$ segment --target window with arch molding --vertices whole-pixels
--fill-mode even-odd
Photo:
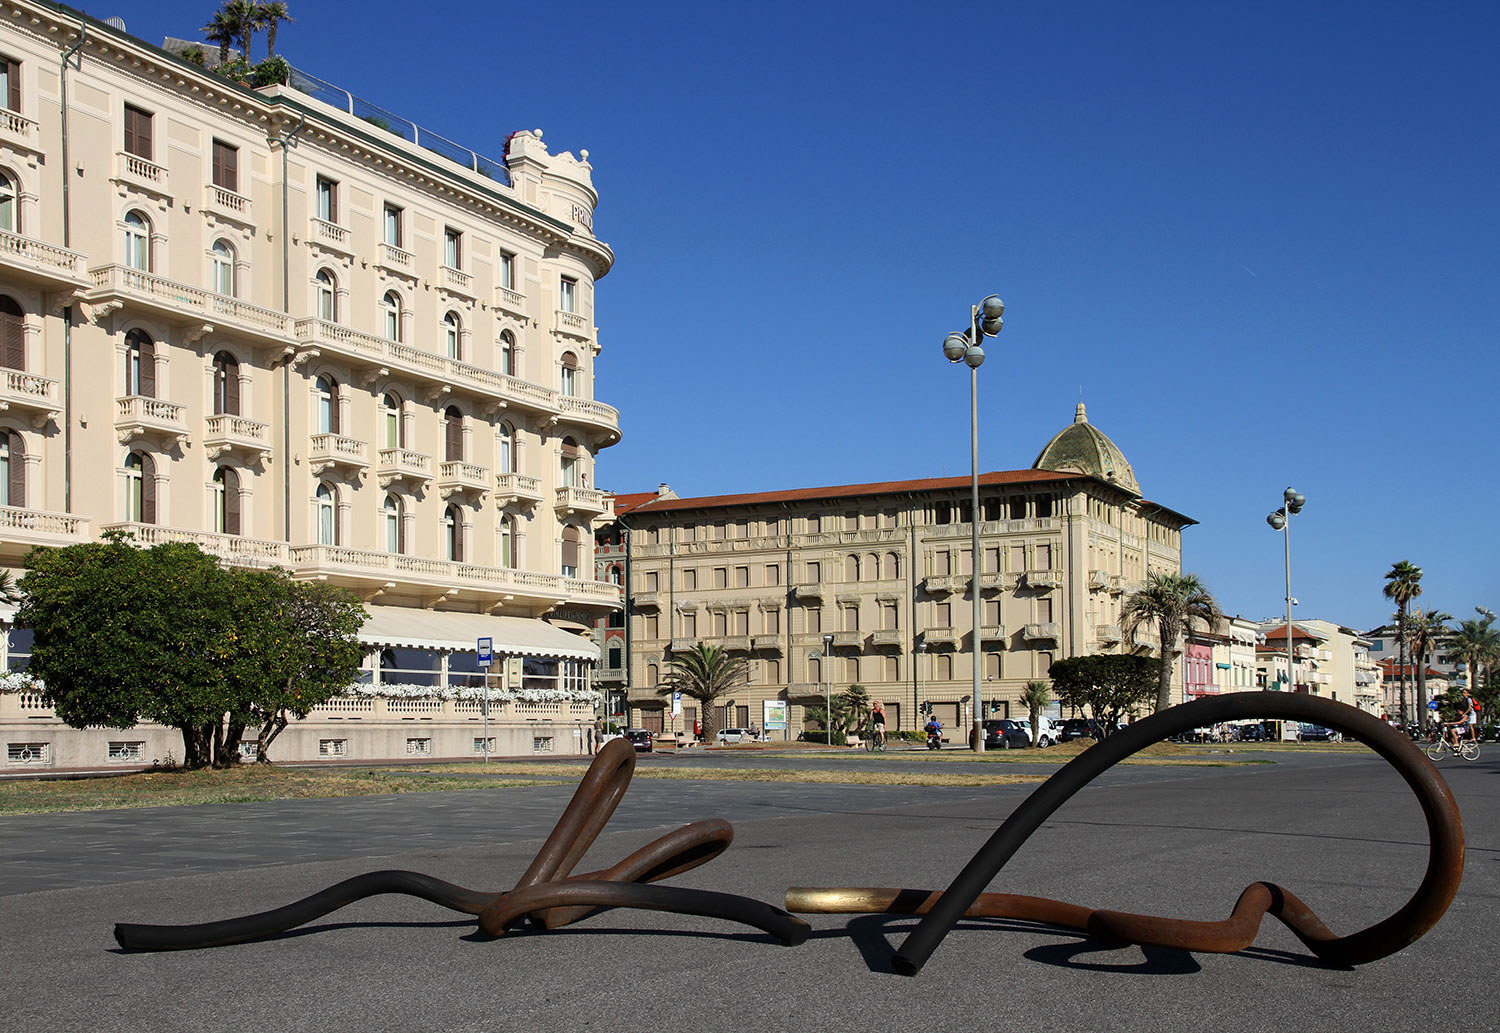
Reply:
[[[19,508],[25,508],[25,477],[24,442],[20,435],[13,431],[0,429],[0,505]]]
[[[563,529],[561,544],[561,572],[563,577],[576,579],[579,575],[582,548],[581,543],[581,536],[577,527],[570,525]]]
[[[447,357],[452,359],[459,360],[463,358],[461,351],[461,323],[456,313],[450,312],[445,315],[443,330]]]
[[[561,356],[560,387],[563,396],[574,397],[578,396],[579,367],[577,357],[571,352],[566,352]]]
[[[125,522],[152,524],[156,522],[156,510],[154,461],[147,453],[133,452],[126,457],[124,468],[123,493],[121,512]]]
[[[583,476],[581,465],[581,450],[575,440],[569,436],[563,439],[561,450],[561,480],[564,487],[578,487]]]
[[[318,433],[329,434],[339,434],[339,384],[333,377],[327,374],[321,374],[316,378],[315,387],[317,412],[316,417]]]
[[[20,234],[21,230],[19,202],[19,195],[15,182],[8,173],[0,170],[0,230]]]
[[[445,460],[449,462],[461,462],[464,458],[464,449],[463,416],[457,407],[449,406],[444,410],[445,452]]]
[[[443,524],[443,530],[445,545],[446,557],[449,561],[462,562],[464,558],[463,553],[463,521],[461,511],[457,505],[450,504],[444,509]]]
[[[318,545],[337,546],[339,542],[337,515],[338,494],[336,488],[327,482],[322,482],[317,487],[314,503]]]
[[[337,281],[332,272],[325,268],[318,271],[315,277],[315,307],[318,318],[331,323],[338,323]]]
[[[399,342],[401,338],[401,299],[395,291],[387,291],[383,297],[381,304],[384,336],[389,340]]]
[[[26,369],[25,340],[25,322],[24,313],[19,304],[8,295],[0,295],[0,367],[15,370],[22,370]]]
[[[511,331],[505,330],[499,334],[499,373],[508,376],[516,376],[517,363],[515,338]]]
[[[213,519],[215,532],[230,535],[237,535],[241,534],[239,479],[235,470],[226,466],[221,466],[215,470],[212,483],[213,495]]]
[[[405,448],[404,423],[402,412],[402,402],[399,396],[393,392],[387,392],[381,398],[382,448]]]
[[[517,472],[516,467],[516,444],[515,431],[508,423],[500,423],[498,430],[499,473],[505,474]]]
[[[215,293],[230,297],[236,296],[235,271],[235,250],[227,241],[220,239],[214,242],[211,253],[212,271],[212,288]]]
[[[147,272],[151,272],[151,223],[139,210],[131,210],[126,215],[124,221],[124,264],[129,268]]]
[[[124,357],[124,372],[123,395],[155,398],[155,353],[154,342],[144,330],[136,329],[127,333]]]
[[[213,378],[213,389],[212,410],[215,415],[225,414],[240,415],[240,395],[239,366],[236,359],[226,351],[217,352],[212,360]]]
[[[382,511],[385,536],[385,551],[394,554],[404,553],[405,540],[404,527],[404,512],[401,500],[392,495],[387,495],[383,504]]]
[[[502,517],[500,532],[500,565],[505,568],[511,569],[516,567],[516,528],[514,515],[507,514]]]

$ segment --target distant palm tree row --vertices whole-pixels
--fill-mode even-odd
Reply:
[[[1409,561],[1404,559],[1394,564],[1385,576],[1384,596],[1397,604],[1397,635],[1399,651],[1399,707],[1402,724],[1408,721],[1406,682],[1409,666],[1415,669],[1414,717],[1420,719],[1428,710],[1425,657],[1434,648],[1442,644],[1465,665],[1470,691],[1478,693],[1481,688],[1481,672],[1487,682],[1500,656],[1500,630],[1495,629],[1496,614],[1481,606],[1475,608],[1480,617],[1460,621],[1457,628],[1449,626],[1455,619],[1452,614],[1436,609],[1412,608],[1411,603],[1422,594],[1422,569]]]

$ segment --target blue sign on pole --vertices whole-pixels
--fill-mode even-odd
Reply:
[[[1440,705],[1439,700],[1433,699],[1428,701],[1427,705],[1429,710],[1436,710],[1440,709]]]
[[[481,667],[490,667],[493,663],[493,654],[492,639],[488,637],[478,638],[477,645],[477,652],[478,654],[477,665]]]

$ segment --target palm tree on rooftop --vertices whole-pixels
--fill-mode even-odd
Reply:
[[[246,62],[252,62],[253,33],[266,25],[260,11],[260,5],[252,0],[228,0],[224,8],[239,24],[243,56]]]
[[[218,64],[222,65],[228,61],[229,50],[242,34],[238,20],[227,8],[220,8],[214,15],[210,23],[202,28],[206,41],[219,47],[219,59]]]
[[[668,663],[667,683],[657,690],[659,695],[666,696],[679,692],[700,702],[702,733],[706,741],[711,742],[716,731],[716,716],[712,704],[734,687],[748,680],[748,660],[744,657],[731,655],[723,647],[700,642],[687,651],[674,652]]]
[[[1138,629],[1146,625],[1154,625],[1159,635],[1161,666],[1155,710],[1159,712],[1170,707],[1172,659],[1179,653],[1178,642],[1184,631],[1191,630],[1192,622],[1200,622],[1209,630],[1215,628],[1223,618],[1219,605],[1197,575],[1190,573],[1152,573],[1147,575],[1145,586],[1131,596],[1121,611],[1121,627],[1128,640],[1134,642]]]
[[[274,57],[278,26],[281,21],[290,22],[294,20],[289,14],[287,4],[278,0],[277,2],[261,3],[257,5],[263,24],[267,31],[268,57]]]
[[[1426,656],[1430,650],[1448,638],[1452,631],[1446,623],[1454,619],[1451,614],[1437,610],[1424,611],[1420,607],[1411,613],[1407,622],[1411,653],[1416,666],[1416,709],[1419,716],[1427,712],[1426,687]]]
[[[1386,583],[1383,589],[1384,596],[1397,604],[1399,657],[1400,668],[1399,699],[1401,723],[1406,724],[1409,719],[1406,705],[1407,641],[1407,614],[1411,601],[1421,594],[1422,569],[1406,560],[1395,563],[1385,577]]]

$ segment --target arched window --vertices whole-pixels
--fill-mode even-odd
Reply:
[[[402,405],[400,397],[393,392],[388,392],[381,397],[381,410],[383,429],[383,448],[404,448],[404,426],[402,416]]]
[[[317,411],[316,418],[319,433],[339,434],[339,386],[334,378],[326,374],[318,375],[315,382]]]
[[[445,509],[443,519],[443,529],[447,559],[456,562],[463,562],[463,521],[461,512],[456,505],[450,504]]]
[[[401,341],[401,305],[400,296],[394,291],[387,291],[383,297],[381,305],[383,322],[384,335],[389,341]]]
[[[499,362],[499,373],[508,376],[516,376],[516,347],[514,335],[509,330],[505,330],[500,333],[499,340],[500,351]]]
[[[155,398],[155,359],[154,342],[144,331],[137,329],[129,332],[126,339],[124,378],[124,395]]]
[[[463,424],[463,417],[457,407],[450,406],[444,411],[445,433],[445,460],[449,462],[459,462],[464,459]]]
[[[0,430],[0,505],[21,508],[25,507],[24,443],[20,435],[12,431]]]
[[[445,316],[443,331],[447,357],[458,360],[463,358],[461,351],[461,324],[458,317],[455,313],[450,312]]]
[[[579,370],[577,357],[571,352],[565,352],[561,359],[561,391],[564,396],[576,397],[578,393],[578,378]]]
[[[623,573],[622,568],[617,564],[609,566],[608,575],[609,583],[616,585],[623,585]]]
[[[860,580],[860,572],[861,568],[859,556],[851,555],[846,558],[846,563],[845,580],[849,582],[856,582]]]
[[[581,450],[574,439],[568,437],[563,439],[561,451],[561,480],[563,486],[572,487],[579,486],[581,469],[580,462]]]
[[[240,415],[240,389],[238,364],[234,357],[226,351],[220,351],[213,357],[213,415],[223,414]]]
[[[508,514],[502,517],[501,526],[500,549],[500,558],[501,566],[505,568],[515,568],[516,562],[515,520],[513,515]]]
[[[18,303],[9,296],[0,295],[0,365],[8,369],[25,370],[25,351],[24,314]]]
[[[894,580],[900,578],[900,558],[898,554],[894,552],[888,552],[885,557],[884,572],[883,577],[888,580]]]
[[[237,535],[241,534],[239,479],[237,474],[232,468],[220,466],[215,472],[213,478],[213,488],[214,530],[219,533],[230,535]]]
[[[561,547],[561,574],[567,578],[577,578],[581,559],[581,536],[577,527],[569,525],[563,529]]]
[[[122,502],[122,515],[127,522],[152,524],[156,522],[156,508],[154,462],[148,454],[133,451],[126,459],[124,473],[124,496]]]
[[[385,534],[385,546],[388,553],[399,554],[404,552],[404,531],[403,508],[400,500],[393,495],[387,495],[383,505],[383,515]]]
[[[503,474],[516,472],[515,431],[507,424],[501,423],[498,430],[499,450],[499,468],[498,472]]]
[[[315,278],[315,308],[317,317],[328,322],[338,322],[337,289],[337,282],[332,272],[327,269],[320,269]]]
[[[212,282],[214,292],[231,297],[235,297],[235,251],[229,243],[221,239],[215,241],[212,248]]]
[[[0,230],[16,233],[22,233],[19,217],[20,213],[17,192],[14,181],[5,173],[0,173]]]
[[[319,484],[315,497],[315,516],[317,528],[317,540],[319,545],[335,546],[339,544],[337,517],[337,489],[325,482]]]
[[[133,210],[126,214],[124,222],[124,261],[128,267],[147,272],[151,271],[151,223],[139,211]]]

